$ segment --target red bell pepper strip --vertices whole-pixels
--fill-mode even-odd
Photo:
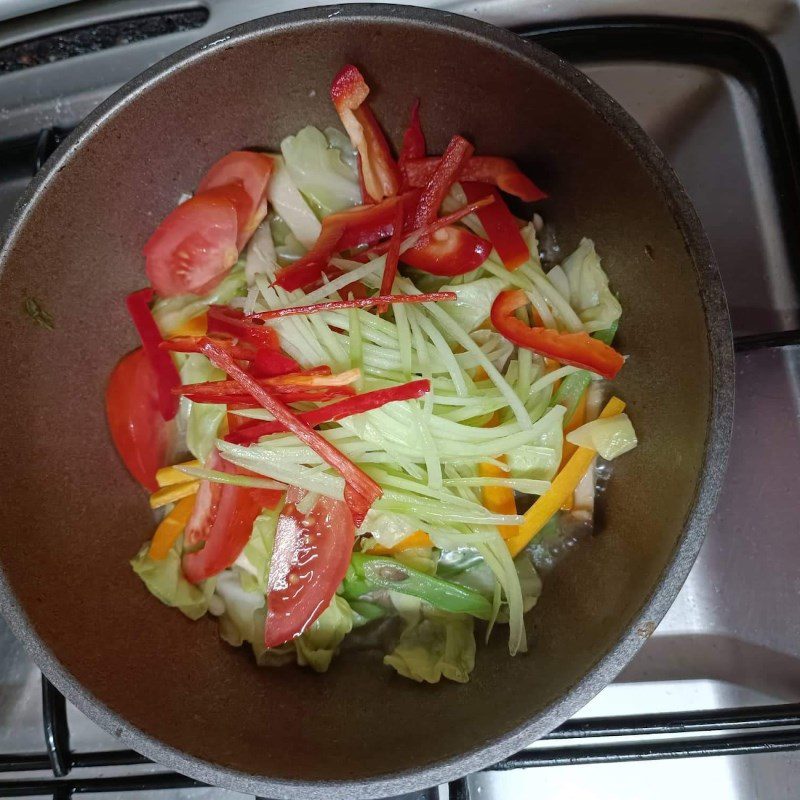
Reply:
[[[426,144],[420,121],[419,112],[419,99],[416,99],[412,105],[409,123],[404,135],[398,161],[401,174],[404,170],[404,166],[409,160],[424,158],[426,153]]]
[[[340,251],[373,244],[392,235],[397,211],[397,204],[402,205],[404,216],[409,216],[418,203],[420,192],[414,189],[394,197],[386,199],[382,203],[367,207],[373,213],[360,215],[357,221],[352,218],[344,218],[345,225],[341,236],[337,244],[336,252]],[[353,213],[358,209],[351,209],[339,213],[346,215]],[[323,226],[325,221],[336,215],[331,215],[323,220]]]
[[[459,176],[459,180],[480,182],[493,184],[506,193],[514,195],[527,202],[532,202],[548,198],[546,194],[521,172],[512,160],[505,158],[485,156],[472,156],[465,164]],[[411,160],[404,163],[404,175],[409,186],[424,187],[437,168],[440,160],[437,156],[428,158]]]
[[[353,308],[367,308],[378,305],[429,302],[456,301],[457,297],[454,292],[435,292],[426,294],[412,295],[377,295],[369,298],[323,302],[311,305],[276,309],[255,313],[252,317],[268,320],[293,315],[305,315],[327,311],[332,311]]]
[[[178,399],[173,393],[173,389],[181,384],[180,376],[170,354],[159,346],[164,341],[149,307],[154,295],[152,288],[145,288],[132,293],[126,297],[126,306],[141,340],[144,352],[155,375],[158,389],[159,409],[164,420],[174,419],[178,409]]]
[[[433,274],[452,276],[472,271],[483,263],[491,251],[489,243],[465,229],[450,226],[440,229],[425,242],[418,244],[404,252],[402,259],[411,266]],[[412,229],[433,223],[437,218],[440,206],[475,148],[461,136],[456,135],[451,140],[421,194],[417,206],[408,226]]]
[[[200,346],[204,339],[209,338],[231,354],[234,359],[246,361],[254,361],[257,352],[256,348],[245,342],[240,342],[231,335],[218,333],[206,337],[200,336],[178,336],[162,341],[159,346],[163,349],[173,352],[188,353],[201,353]]]
[[[302,442],[314,450],[325,461],[341,473],[345,481],[345,501],[350,508],[356,527],[362,523],[367,512],[372,505],[382,494],[380,486],[340,451],[317,432],[299,419],[295,413],[237,366],[232,358],[223,350],[209,340],[204,346],[203,352],[215,366],[223,370],[290,431],[296,435]]]
[[[514,315],[515,310],[530,302],[523,290],[508,290],[500,293],[494,301],[491,311],[491,320],[495,328],[512,343],[559,362],[592,371],[608,379],[613,379],[624,364],[624,357],[608,345],[584,332],[572,333],[561,333],[555,330],[542,327],[530,327]]]
[[[415,399],[421,397],[430,390],[430,381],[422,379],[385,389],[375,390],[329,404],[320,408],[297,414],[298,418],[310,427],[329,422],[335,421],[381,407],[391,402]],[[285,425],[274,420],[265,422],[258,422],[244,426],[239,426],[225,437],[226,441],[239,444],[248,444],[257,440],[263,436],[286,431]]]
[[[389,242],[379,294],[386,296],[391,294],[399,263],[400,249],[403,240],[404,212],[402,205],[398,205],[395,215],[393,232]],[[377,313],[382,315],[388,308],[388,304],[383,302],[378,306]]]
[[[417,242],[423,242],[435,232],[459,221],[464,217],[494,202],[494,197],[488,196],[467,205],[448,215],[438,218],[431,224],[407,233],[407,238],[416,237]],[[373,256],[388,252],[391,242],[387,241],[373,246],[369,251]]]
[[[250,371],[255,378],[265,378],[283,375],[289,373],[301,371],[300,365],[293,359],[280,351],[265,347],[255,347],[247,342],[241,341],[229,334],[216,333],[209,336],[178,336],[164,341],[160,344],[161,348],[174,352],[191,353],[201,353],[201,345],[205,339],[210,339],[228,352],[238,361],[246,361],[251,362]]]
[[[476,270],[488,257],[492,249],[489,243],[465,229],[447,226],[440,229],[430,236],[427,244],[406,250],[402,257],[403,261],[413,267],[433,275],[446,276],[457,276]]]
[[[495,198],[493,203],[477,212],[477,216],[483,225],[490,240],[508,270],[513,271],[526,262],[530,257],[529,249],[520,232],[515,219],[497,190],[488,184],[473,182],[461,182],[469,203],[489,195]]]
[[[323,402],[351,397],[356,394],[355,389],[351,386],[315,387],[277,386],[269,388],[270,392],[286,404],[305,402]],[[227,393],[222,392],[215,394],[204,392],[196,393],[191,392],[183,395],[188,399],[198,403],[223,404],[233,409],[247,409],[259,407],[259,402],[247,394]]]
[[[330,92],[333,103],[352,144],[359,154],[360,173],[363,177],[363,185],[368,197],[377,202],[398,193],[400,186],[400,173],[391,153],[385,136],[366,102],[370,90],[359,70],[354,65],[346,65],[333,79]]]
[[[282,375],[300,370],[299,364],[292,358],[277,350],[270,350],[266,348],[258,348],[250,370],[255,378],[267,378]]]
[[[420,193],[413,191],[396,197],[392,197],[374,205],[361,206],[326,216],[323,220],[321,232],[313,248],[295,263],[281,269],[276,276],[275,284],[289,291],[307,286],[317,280],[326,268],[331,257],[338,251],[373,244],[392,235],[398,203],[408,210],[414,206]]]
[[[370,195],[365,184],[363,172],[361,154],[356,154],[357,171],[357,175],[362,205],[369,205],[376,202]]]
[[[357,379],[359,374],[356,369],[332,376],[329,366],[320,366],[304,372],[258,379],[258,384],[285,398],[287,402],[298,402],[302,400],[323,400],[344,395],[353,395],[356,391],[349,385]],[[183,385],[172,390],[177,394],[197,402],[216,403],[244,404],[249,406],[249,395],[234,381],[222,380]]]
[[[280,345],[278,335],[274,330],[260,322],[244,319],[244,312],[240,309],[234,309],[226,306],[210,305],[207,314],[207,332],[211,334],[220,333],[229,334],[256,347],[264,347],[274,350],[280,350]]]
[[[444,199],[461,172],[464,165],[474,151],[474,147],[466,139],[456,134],[450,141],[444,153],[439,160],[435,169],[431,174],[422,191],[414,212],[409,221],[410,227],[415,228],[432,222],[437,218],[439,209]]]

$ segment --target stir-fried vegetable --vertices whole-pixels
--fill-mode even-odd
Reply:
[[[152,594],[195,620],[210,611],[225,642],[251,646],[258,665],[298,664],[324,673],[346,639],[371,626],[380,626],[386,665],[416,682],[468,681],[480,642],[504,628],[511,656],[527,650],[525,618],[543,589],[526,547],[545,526],[555,537],[568,509],[590,521],[595,458],[615,459],[637,444],[622,402],[613,398],[597,420],[599,377],[613,379],[626,360],[610,346],[622,312],[591,239],[583,239],[573,253],[544,272],[531,208],[505,205],[508,193],[527,203],[546,196],[512,160],[475,153],[472,143],[456,133],[441,155],[429,155],[416,100],[397,157],[366,101],[370,90],[358,68],[349,64],[332,81],[331,96],[345,131],[307,126],[282,141],[280,155],[236,150],[212,165],[191,196],[165,217],[143,249],[151,288],[133,294],[127,302],[144,347],[119,361],[105,396],[112,437],[129,471],[149,490],[149,505],[163,515],[131,564]]]
[[[456,300],[455,292],[436,292],[417,296],[405,295],[380,294],[372,297],[328,302],[302,306],[294,306],[262,312],[253,315],[254,319],[269,320],[294,315],[305,315],[327,311],[332,311],[350,308],[367,308],[395,304],[429,302],[440,302]]]

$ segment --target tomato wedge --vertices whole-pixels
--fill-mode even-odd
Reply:
[[[146,261],[146,275],[155,290],[162,298],[190,293],[203,295],[219,284],[238,258],[237,238],[238,230],[238,219],[234,196],[241,198],[243,191],[232,186],[196,195],[180,205],[167,215],[145,245],[143,251]]]
[[[238,221],[237,249],[241,250],[268,212],[266,194],[274,163],[272,158],[266,154],[247,151],[234,151],[217,161],[206,173],[198,185],[198,193],[219,187],[224,187],[232,185],[239,186],[244,190],[246,201],[237,207]]]
[[[282,492],[220,484],[203,480],[198,491],[193,511],[184,531],[184,551],[182,566],[185,577],[192,583],[196,584],[217,574],[232,565],[243,549],[249,539],[255,519],[265,507],[273,507],[280,499]],[[207,468],[238,475],[240,470],[224,460],[215,450],[207,461]]]
[[[346,503],[321,495],[309,513],[303,516],[295,506],[306,493],[292,486],[287,492],[285,505],[278,522],[268,580],[267,615],[264,638],[266,647],[275,647],[300,635],[314,622],[330,603],[349,566],[355,535],[355,524]]]
[[[159,488],[155,476],[157,470],[166,464],[173,425],[165,421],[160,412],[158,382],[149,360],[141,347],[124,356],[111,373],[105,396],[107,418],[113,442],[126,467],[135,479],[152,493]]]

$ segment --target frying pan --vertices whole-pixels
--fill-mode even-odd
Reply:
[[[299,11],[256,20],[180,51],[135,79],[89,116],[42,169],[14,214],[0,259],[0,372],[4,377],[0,476],[5,522],[0,547],[0,598],[5,617],[45,674],[78,708],[125,743],[161,764],[211,784],[268,797],[355,798],[394,794],[445,781],[484,767],[551,731],[611,681],[647,638],[672,602],[695,558],[720,487],[732,421],[733,363],[728,314],[713,255],[686,195],[660,152],[624,111],[590,80],[550,52],[486,24],[440,12],[382,5],[355,5]],[[372,651],[347,653],[323,677],[298,668],[258,669],[248,654],[221,643],[213,621],[190,622],[149,595],[126,563],[154,528],[145,497],[117,459],[107,433],[103,408],[104,383],[118,358],[137,344],[121,298],[144,283],[141,248],[154,226],[213,161],[234,148],[276,147],[282,138],[306,124],[337,124],[326,90],[331,77],[347,61],[360,65],[373,88],[372,107],[396,144],[413,97],[420,97],[430,152],[440,152],[454,131],[468,136],[479,152],[512,157],[552,195],[538,210],[554,226],[562,252],[569,253],[583,235],[593,237],[624,308],[618,343],[630,358],[614,388],[627,401],[641,444],[613,467],[602,528],[546,577],[542,598],[529,619],[530,653],[511,659],[502,634],[480,648],[470,684],[418,685],[394,675]],[[21,310],[25,297],[36,297],[55,317],[53,332],[35,325]]]

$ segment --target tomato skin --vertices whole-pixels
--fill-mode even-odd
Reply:
[[[198,194],[181,204],[167,215],[144,246],[147,276],[156,292],[163,297],[185,294],[204,294],[219,284],[238,258],[237,238],[238,228],[238,215],[232,196],[238,196],[241,203],[244,193],[234,188]]]
[[[240,252],[267,213],[266,191],[273,167],[273,159],[266,154],[247,151],[233,151],[219,160],[208,170],[199,183],[197,191],[202,192],[215,188],[233,185],[242,187],[247,196],[247,203],[242,207],[236,209],[239,213],[239,231],[237,239],[237,246]]]
[[[265,507],[272,507],[279,501],[282,491],[257,490],[211,482],[203,480],[200,485],[192,515],[187,523],[184,533],[184,550],[198,550],[185,553],[182,562],[183,573],[190,582],[196,584],[230,567],[243,550],[249,539],[255,519]],[[207,463],[207,468],[239,475],[240,469],[223,460],[215,450]]]
[[[160,412],[157,379],[148,359],[142,348],[138,348],[125,356],[119,361],[112,372],[107,386],[105,398],[108,423],[113,442],[126,467],[136,480],[151,492],[157,491],[156,471],[166,463],[171,438],[172,424],[165,422]]]
[[[286,504],[279,518],[269,573],[267,606],[268,612],[265,627],[265,646],[275,647],[300,635],[314,622],[330,603],[349,566],[355,535],[355,527],[350,510],[345,503],[321,495],[310,513],[304,516],[297,511],[296,504],[306,493],[292,486],[287,493]]]

